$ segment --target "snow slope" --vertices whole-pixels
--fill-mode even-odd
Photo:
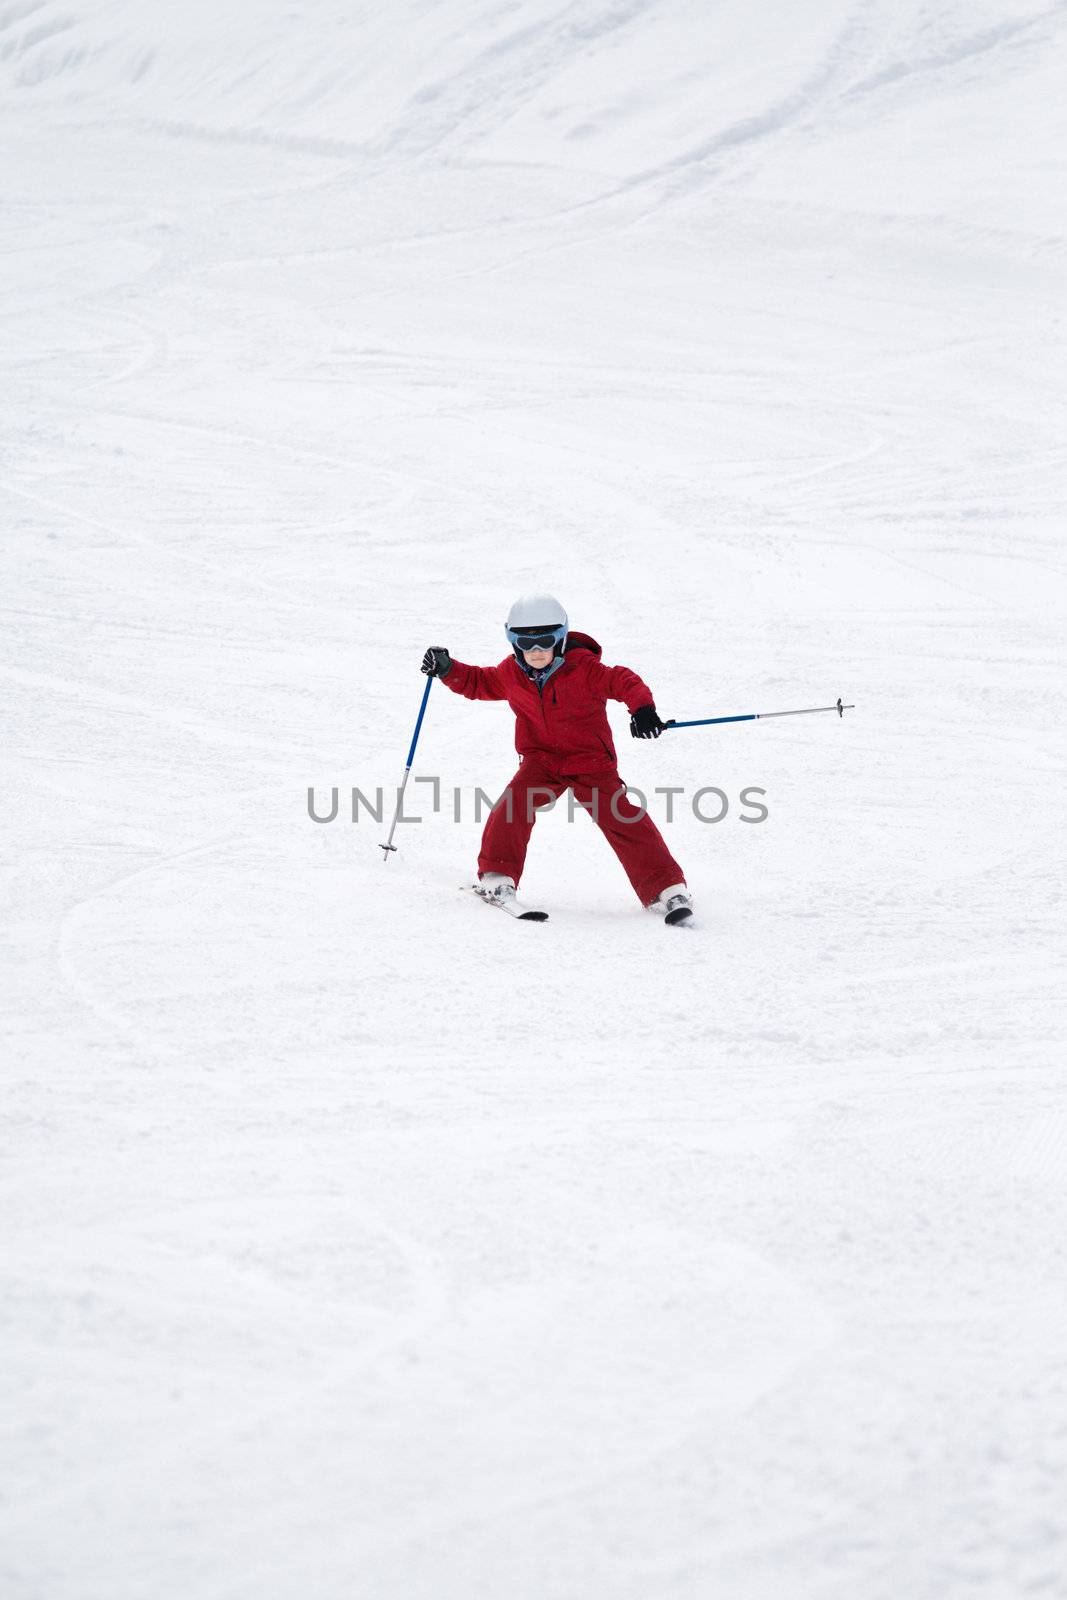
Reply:
[[[1067,1595],[1067,1104],[1062,1079],[1065,12],[1062,4],[695,0],[394,0],[393,5],[15,0],[0,3],[0,504],[2,508],[4,1237],[0,1574],[5,1600],[706,1600],[1009,1600]],[[636,746],[612,707],[624,775],[641,788],[721,786],[732,809],[714,826],[681,802],[667,835],[699,901],[700,927],[668,932],[644,913],[588,821],[539,820],[523,889],[553,910],[547,927],[510,923],[461,893],[477,849],[473,789],[499,790],[514,766],[509,713],[432,690],[415,772],[445,786],[384,866],[381,824],[347,821],[347,792],[396,784],[419,703],[423,647],[497,661],[509,600],[544,585],[679,718],[855,700],[854,714],[682,732]],[[767,822],[738,820],[743,787],[766,789]],[[316,825],[305,802],[338,786],[340,818]]]

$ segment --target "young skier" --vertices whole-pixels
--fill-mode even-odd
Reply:
[[[570,788],[581,805],[592,815],[618,857],[641,903],[662,913],[669,924],[689,918],[693,905],[681,870],[652,819],[626,797],[605,709],[607,698],[623,701],[631,713],[631,736],[658,739],[663,727],[650,690],[630,668],[601,664],[601,646],[587,634],[570,631],[566,612],[553,596],[538,594],[520,598],[512,607],[504,628],[513,652],[496,666],[478,667],[453,660],[445,647],[428,648],[420,670],[443,681],[449,689],[470,699],[507,700],[516,715],[516,747],[522,763],[486,822],[478,862],[478,893],[516,915],[523,914],[515,898],[537,809]]]

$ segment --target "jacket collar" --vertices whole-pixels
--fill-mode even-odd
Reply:
[[[515,657],[522,673],[541,690],[547,681],[559,668],[563,666],[566,659],[565,655],[561,655],[554,658],[546,668],[536,671],[528,666],[524,661],[520,661]]]

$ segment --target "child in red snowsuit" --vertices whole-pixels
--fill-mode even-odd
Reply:
[[[602,665],[600,644],[586,634],[569,631],[565,612],[550,596],[534,596],[515,603],[506,628],[513,652],[496,666],[478,667],[453,660],[443,647],[431,647],[423,659],[423,671],[441,678],[449,689],[470,699],[507,700],[516,715],[516,747],[522,763],[486,822],[477,864],[482,882],[519,884],[537,808],[571,788],[580,804],[589,811],[614,850],[642,904],[666,910],[665,890],[689,906],[683,874],[651,817],[626,797],[605,708],[607,699],[622,701],[631,713],[631,731],[635,737],[658,737],[662,729],[650,689],[630,668]]]

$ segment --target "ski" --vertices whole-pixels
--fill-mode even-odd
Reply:
[[[548,920],[548,912],[527,907],[512,894],[503,899],[485,892],[476,884],[467,886],[484,903],[498,907],[517,920],[525,920],[543,922]]]
[[[673,910],[668,911],[664,917],[665,924],[675,926],[684,924],[692,917],[693,913],[691,906],[681,906]]]
[[[684,884],[678,884],[661,892],[660,896],[647,907],[661,915],[666,925],[675,926],[687,923],[693,914],[692,899]]]

